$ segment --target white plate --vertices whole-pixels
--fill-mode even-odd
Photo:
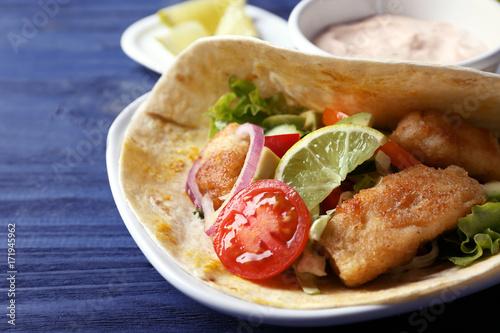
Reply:
[[[337,325],[357,322],[409,312],[424,307],[435,305],[443,302],[441,294],[426,295],[414,300],[384,305],[373,305],[313,310],[298,310],[278,308],[260,305],[225,294],[211,288],[182,269],[164,252],[154,242],[128,206],[121,187],[119,175],[119,160],[126,130],[134,113],[149,94],[149,92],[133,102],[115,119],[108,133],[106,159],[108,175],[113,196],[126,226],[139,247],[151,263],[166,280],[183,293],[204,305],[215,310],[241,319],[259,323],[293,326],[314,326]],[[500,282],[500,275],[494,274],[476,280],[464,289],[460,289],[459,297],[462,297],[487,288]]]
[[[135,61],[151,70],[161,74],[167,69],[174,60],[175,56],[166,50],[154,37],[162,34],[167,28],[161,23],[156,14],[152,14],[134,23],[125,30],[121,38],[121,47],[125,54]],[[293,45],[289,36],[287,24],[286,20],[272,13],[260,8],[246,4],[245,11],[252,18],[261,39],[269,42],[288,47],[292,47]]]

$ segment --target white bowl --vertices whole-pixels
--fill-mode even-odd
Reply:
[[[496,72],[500,61],[500,4],[495,0],[347,0],[302,0],[292,11],[288,21],[289,31],[294,46],[304,52],[333,56],[315,45],[310,40],[329,25],[358,20],[378,14],[389,14],[402,15],[429,21],[447,22],[467,31],[473,36],[483,41],[488,46],[488,51],[478,56],[453,64],[487,71]]]

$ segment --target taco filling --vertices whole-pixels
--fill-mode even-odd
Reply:
[[[175,263],[205,284],[222,292],[257,303],[281,307],[308,309],[392,302],[448,288],[457,288],[500,271],[499,247],[500,237],[500,150],[499,141],[500,79],[498,75],[454,67],[391,61],[350,60],[305,54],[271,45],[251,38],[220,37],[200,40],[179,56],[174,64],[159,80],[148,99],[135,114],[125,137],[120,164],[123,191],[133,211],[157,244]]]
[[[338,137],[327,135],[314,137],[318,131],[330,133],[354,128],[364,135],[374,122],[370,113],[359,113],[351,116],[328,108],[323,112],[288,105],[280,93],[265,99],[260,96],[257,87],[249,81],[231,77],[228,84],[233,92],[223,95],[209,110],[212,138],[201,152],[190,173],[187,184],[187,191],[205,219],[207,237],[212,237],[217,255],[228,270],[244,278],[253,279],[267,279],[293,267],[306,293],[320,292],[314,285],[314,276],[326,276],[325,263],[329,261],[334,272],[347,287],[356,287],[422,256],[426,244],[433,242],[435,248],[425,261],[427,266],[439,258],[439,248],[434,241],[444,234],[456,229],[458,221],[471,213],[472,208],[487,203],[488,197],[479,180],[484,182],[500,180],[500,145],[492,132],[463,122],[453,127],[440,113],[428,110],[411,112],[401,120],[391,135],[379,134],[382,139],[374,144],[366,137]],[[332,184],[328,189],[306,170],[316,172],[331,171]],[[332,155],[333,161],[318,168],[313,159],[325,159],[320,155]],[[369,152],[353,162],[348,156],[361,154],[363,149]],[[318,201],[311,192],[323,192]],[[281,106],[269,105],[279,100]],[[354,140],[360,141],[360,145],[351,145]],[[331,148],[340,143],[342,149]],[[248,134],[247,126],[251,128],[252,136]],[[260,180],[264,172],[267,181]],[[301,155],[301,149],[310,153]],[[288,195],[276,195],[284,191]],[[259,165],[267,171],[258,170]]]

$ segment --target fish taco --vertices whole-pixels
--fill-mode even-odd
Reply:
[[[261,304],[284,308],[313,309],[369,304],[386,304],[438,292],[446,288],[461,288],[479,279],[500,273],[500,256],[496,255],[500,240],[498,189],[500,157],[500,76],[464,68],[397,61],[350,59],[312,55],[276,46],[253,38],[235,37],[217,37],[199,40],[180,55],[170,69],[160,78],[147,99],[134,115],[126,133],[120,161],[121,184],[128,203],[155,243],[183,269],[210,287],[233,296]]]

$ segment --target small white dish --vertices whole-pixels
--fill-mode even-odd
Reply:
[[[487,46],[489,50],[481,55],[453,64],[459,66],[469,67],[492,72],[497,72],[500,61],[500,4],[495,0],[421,0],[417,1],[411,0],[400,0],[396,1],[386,0],[302,0],[292,11],[288,21],[290,35],[295,47],[304,52],[333,56],[315,45],[310,40],[329,25],[358,20],[382,13],[408,16],[422,20],[448,22],[471,33],[475,37],[482,40]]]
[[[138,63],[153,71],[161,74],[165,72],[174,60],[175,56],[166,50],[155,38],[167,29],[160,21],[155,13],[142,19],[134,23],[125,30],[121,38],[121,47],[125,54]],[[246,5],[245,10],[254,23],[261,39],[273,43],[283,46],[289,47],[293,47],[288,31],[287,21],[280,17],[270,12],[255,6]]]
[[[119,212],[130,233],[139,247],[154,267],[169,283],[189,297],[210,308],[225,314],[244,320],[265,324],[304,327],[308,327],[346,324],[391,316],[416,310],[423,307],[433,306],[451,300],[443,297],[444,293],[453,294],[453,300],[479,291],[500,283],[500,274],[490,274],[474,280],[466,287],[454,292],[450,289],[440,291],[435,294],[426,294],[418,298],[384,305],[379,304],[325,309],[305,310],[286,309],[260,305],[231,296],[211,288],[182,269],[157,245],[144,228],[128,205],[122,190],[119,174],[119,163],[121,151],[127,128],[134,114],[150,93],[147,93],[133,102],[120,113],[110,128],[107,139],[106,164],[111,190]]]

